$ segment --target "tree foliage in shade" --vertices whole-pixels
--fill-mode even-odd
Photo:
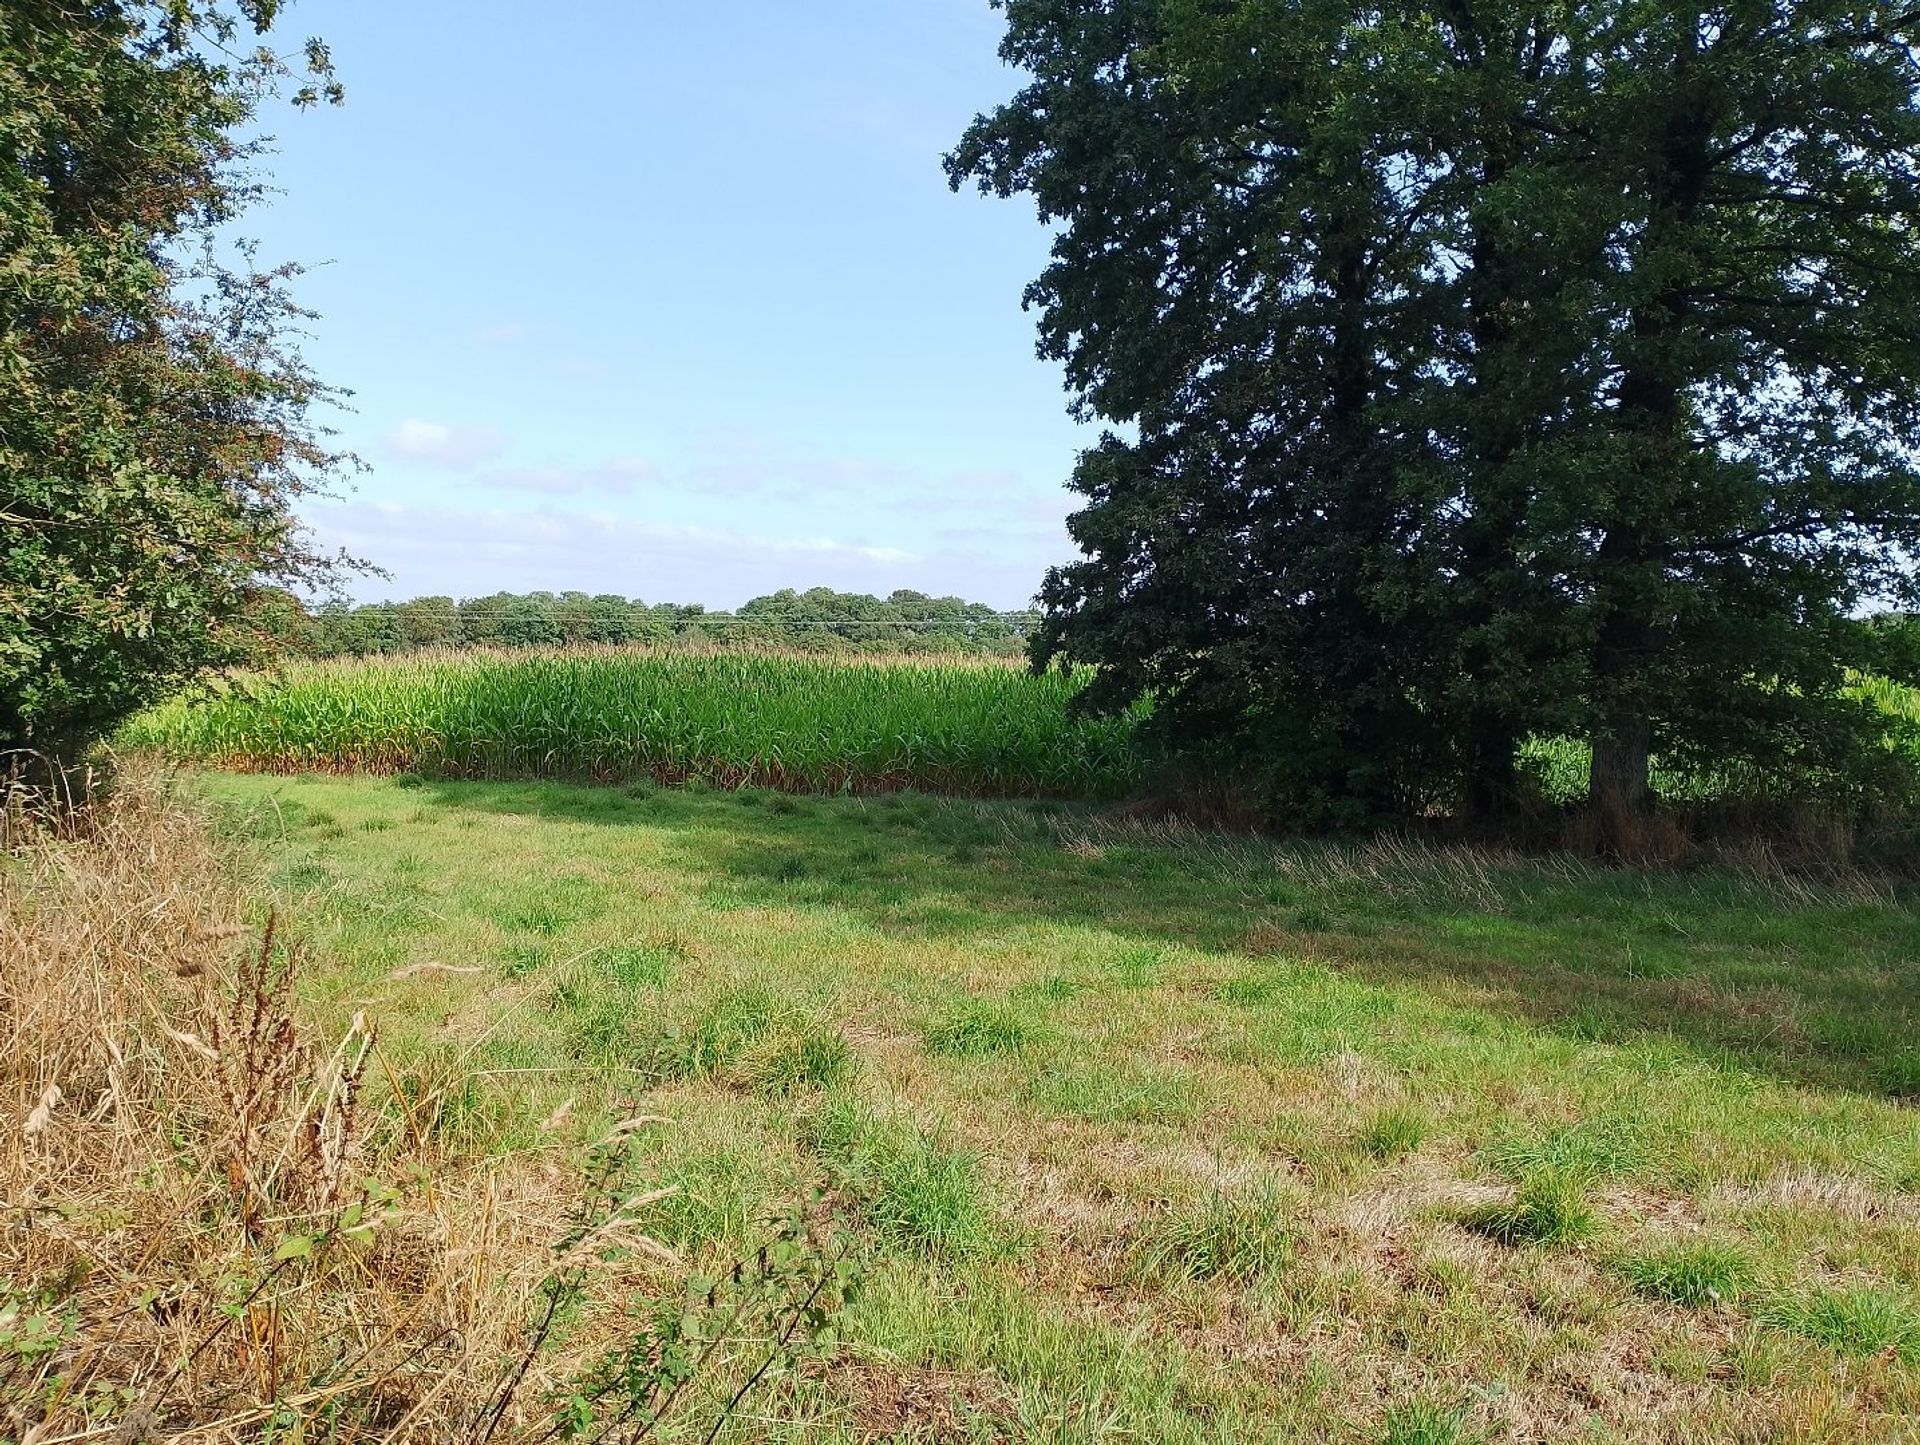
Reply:
[[[1262,758],[1289,804],[1337,819],[1445,805],[1485,817],[1513,805],[1519,744],[1536,732],[1573,732],[1595,740],[1595,797],[1629,813],[1643,802],[1648,750],[1736,759],[1760,773],[1825,775],[1884,758],[1885,720],[1845,692],[1884,635],[1854,620],[1864,605],[1914,599],[1910,552],[1920,533],[1920,202],[1919,11],[1857,0],[1679,6],[1628,1],[1353,5],[1340,0],[1008,0],[1004,57],[1031,77],[1014,101],[977,120],[948,161],[951,181],[1031,197],[1057,232],[1051,264],[1029,289],[1044,355],[1062,362],[1079,411],[1113,426],[1076,468],[1078,560],[1049,574],[1034,659],[1093,663],[1092,707],[1155,696],[1157,724],[1178,744]]]
[[[303,315],[287,293],[294,268],[257,271],[248,252],[223,262],[215,238],[256,194],[242,133],[280,80],[294,80],[296,103],[339,99],[323,45],[309,41],[293,62],[260,47],[280,8],[273,0],[243,0],[233,9],[200,0],[12,0],[0,9],[0,557],[0,749],[30,748],[68,761],[125,716],[181,683],[247,655],[275,584],[323,582],[335,564],[307,545],[290,506],[340,465],[311,411],[327,394],[290,344]]]

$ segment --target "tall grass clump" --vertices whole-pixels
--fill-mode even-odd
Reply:
[[[1222,1279],[1245,1284],[1280,1271],[1291,1261],[1297,1244],[1293,1202],[1269,1180],[1236,1192],[1217,1188],[1199,1201],[1171,1209],[1149,1223],[1132,1247],[1132,1265],[1142,1278],[1199,1281]]]
[[[819,1333],[845,1285],[843,1254],[797,1211],[769,1228],[768,1246],[690,1295],[688,1265],[648,1234],[649,1212],[667,1194],[640,1175],[630,1132],[588,1146],[557,1137],[526,1155],[488,1155],[449,1140],[439,1115],[479,1081],[436,1057],[387,1058],[366,1015],[320,1030],[298,1002],[300,953],[272,923],[250,927],[197,818],[141,779],[128,779],[84,818],[34,837],[16,820],[0,858],[0,1440],[426,1440],[518,1442],[692,1425],[696,1435],[735,1408],[774,1350],[795,1353]]]
[[[1784,1296],[1770,1303],[1759,1315],[1764,1322],[1822,1343],[1844,1354],[1860,1357],[1886,1355],[1907,1363],[1920,1362],[1920,1314],[1909,1297],[1884,1286],[1854,1282],[1845,1286],[1816,1288],[1801,1294]]]
[[[251,679],[210,698],[177,701],[136,720],[122,733],[121,745],[157,747],[176,757],[236,770],[407,773],[449,778],[560,778],[678,783],[697,778],[725,787],[755,785],[816,792],[916,789],[973,795],[1116,795],[1139,777],[1130,720],[1073,720],[1067,708],[1079,682],[1057,672],[1038,678],[1005,664],[979,660],[831,659],[771,653],[574,649],[531,654],[437,654],[301,665],[278,680]]]
[[[1621,1270],[1635,1289],[1647,1296],[1694,1308],[1731,1303],[1753,1285],[1754,1265],[1743,1251],[1724,1243],[1708,1242],[1676,1245],[1652,1254],[1622,1260]]]
[[[1468,1211],[1461,1222],[1509,1246],[1575,1246],[1587,1242],[1599,1232],[1602,1220],[1587,1197],[1588,1176],[1550,1164],[1531,1171],[1522,1180],[1510,1200],[1493,1203]]]
[[[875,1111],[844,1090],[829,1097],[804,1123],[803,1135],[839,1185],[859,1206],[866,1219],[883,1241],[913,1253],[950,1259],[990,1255],[1004,1243],[975,1156],[904,1117]]]

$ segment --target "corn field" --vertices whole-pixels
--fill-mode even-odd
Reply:
[[[404,773],[456,778],[561,777],[607,782],[649,779],[822,792],[914,789],[991,796],[1103,796],[1123,792],[1138,779],[1131,719],[1075,720],[1067,714],[1078,680],[1055,673],[1037,679],[1012,666],[980,661],[838,660],[773,653],[699,653],[582,648],[532,654],[438,654],[302,665],[280,678],[245,680],[210,698],[177,701],[136,720],[119,738],[120,746],[156,747],[175,757],[239,771]]]

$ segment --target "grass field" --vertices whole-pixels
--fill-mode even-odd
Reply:
[[[353,771],[475,778],[558,777],[602,781],[705,779],[723,786],[758,784],[811,792],[880,791],[909,787],[967,795],[1116,796],[1139,777],[1127,721],[1069,722],[1065,706],[1078,683],[1058,673],[1035,679],[1014,665],[987,660],[833,659],[766,653],[586,649],[528,654],[438,654],[303,665],[278,682],[258,681],[211,700],[179,701],[134,722],[121,741],[224,767],[280,772]]]
[[[749,1249],[782,1203],[820,1188],[860,1241],[865,1281],[833,1360],[764,1389],[730,1425],[727,1440],[1351,1441],[1355,1442],[1901,1440],[1920,1410],[1920,917],[1912,895],[1707,872],[1658,876],[1393,847],[1280,846],[1128,825],[1067,804],[365,778],[207,776],[199,787],[312,954],[309,1007],[334,1024],[364,1009],[395,1059],[459,1061],[470,1081],[436,1125],[471,1151],[503,1153],[598,1137],[615,1118],[643,1114],[649,1169],[672,1192],[647,1208],[643,1226],[690,1260],[723,1263]]]

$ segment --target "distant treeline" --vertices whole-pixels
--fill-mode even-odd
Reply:
[[[734,612],[710,611],[698,604],[648,603],[615,595],[566,592],[501,593],[462,600],[440,595],[361,605],[334,604],[299,610],[275,628],[292,650],[315,657],[386,654],[431,648],[555,646],[573,644],[675,644],[755,646],[812,651],[878,651],[1019,656],[1038,614],[1000,612],[984,604],[899,589],[885,598],[816,588],[801,592],[790,589],[753,599]]]

